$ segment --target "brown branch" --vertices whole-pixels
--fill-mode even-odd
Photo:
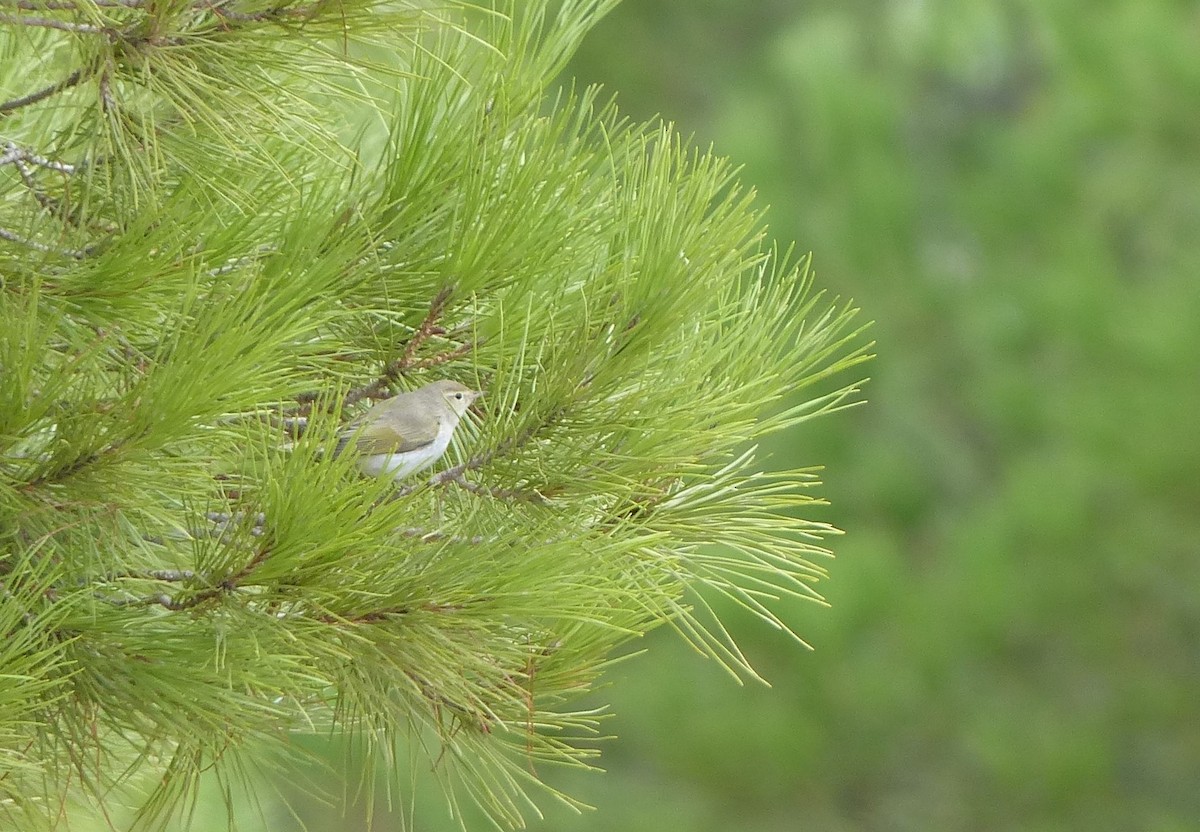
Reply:
[[[545,506],[550,503],[540,492],[534,490],[490,488],[467,480],[464,473],[459,472],[452,476],[441,480],[441,482],[452,483],[471,493],[503,500],[516,500],[534,503]]]
[[[76,259],[84,259],[95,250],[96,246],[89,246],[83,249],[76,249],[60,248],[21,236],[0,226],[0,239],[7,240],[44,253],[52,253]]]
[[[111,71],[111,66],[106,66],[99,76],[98,86],[98,90],[100,94],[100,101],[102,110],[107,114],[116,112],[118,108],[116,103],[112,96],[110,83]]]
[[[5,115],[16,110],[36,103],[77,85],[83,81],[89,72],[81,68],[76,70],[62,80],[22,97],[0,103],[0,115]]]
[[[252,574],[252,572],[265,562],[271,551],[271,546],[265,545],[260,547],[253,558],[248,562],[236,573],[221,583],[221,588],[228,590],[236,589],[241,582]]]
[[[267,559],[271,550],[269,546],[262,546],[251,560],[235,573],[216,585],[199,590],[194,594],[181,600],[163,593],[132,599],[121,599],[101,598],[116,606],[146,606],[157,605],[173,611],[180,611],[193,608],[212,599],[237,589],[242,581]]]
[[[497,489],[470,482],[464,475],[467,471],[480,469],[497,457],[508,453],[525,444],[539,432],[558,420],[564,411],[561,407],[553,410],[542,420],[526,428],[518,434],[500,443],[496,447],[472,457],[466,461],[436,474],[429,479],[428,484],[435,487],[453,484],[469,492],[498,499],[526,501],[545,506],[550,504],[545,495],[533,489]],[[404,496],[415,490],[415,486],[404,486],[396,496]]]
[[[369,384],[349,390],[343,399],[343,405],[353,405],[365,399],[377,400],[390,396],[396,382],[400,376],[412,370],[425,369],[444,364],[468,354],[476,346],[475,342],[468,341],[437,355],[417,359],[416,354],[419,348],[433,336],[446,335],[446,330],[437,324],[452,294],[451,287],[446,287],[441,290],[431,303],[428,313],[414,331],[401,355],[387,364],[379,376]],[[311,406],[321,395],[319,391],[308,391],[297,396],[296,400],[300,406],[290,411],[288,415],[307,415],[311,410]]]
[[[499,538],[490,538],[480,535],[468,537],[448,534],[440,531],[433,531],[418,527],[412,527],[399,531],[402,536],[418,540],[422,542],[444,542],[474,545],[480,545],[491,542],[499,542]]]
[[[118,8],[142,8],[144,4],[143,0],[90,0],[86,3],[76,2],[76,0],[0,0],[0,5],[6,5],[29,11],[52,11],[59,10],[78,11],[85,5],[89,4],[101,7]]]
[[[227,2],[211,2],[203,1],[195,4],[194,8],[207,10],[222,18],[238,22],[270,22],[285,18],[309,18],[320,11],[321,3],[293,6],[281,5],[258,12],[240,12],[226,8]]]
[[[197,576],[192,570],[149,570],[147,571],[135,571],[120,573],[115,573],[102,576],[101,580],[105,582],[114,582],[124,580],[152,580],[166,582],[180,582],[193,579]]]
[[[241,568],[216,584],[200,589],[193,594],[182,598],[162,593],[133,598],[111,598],[95,592],[97,598],[115,606],[161,606],[168,610],[177,611],[190,609],[219,596],[236,590],[270,555],[272,547],[264,542]],[[196,572],[189,570],[149,570],[115,574],[104,577],[103,581],[110,582],[121,580],[155,580],[165,582],[181,582],[196,579]],[[248,517],[245,513],[208,512],[206,518],[215,525],[217,533],[223,533],[231,522],[240,522]],[[265,528],[265,514],[253,514],[254,525],[248,530],[251,535],[261,536]]]
[[[50,18],[11,15],[6,13],[0,13],[0,24],[57,29],[63,31],[87,34],[101,34],[106,32],[105,28],[91,24],[77,23]]]
[[[435,296],[425,317],[414,332],[400,357],[388,363],[379,377],[369,385],[349,391],[344,400],[344,404],[353,404],[365,398],[375,399],[386,397],[401,374],[415,366],[414,356],[421,345],[434,335],[445,331],[436,324],[443,312],[452,292],[449,287],[445,287]]]
[[[400,358],[392,363],[402,368],[407,367],[421,344],[435,333],[438,319],[444,311],[452,293],[451,288],[447,286],[442,289],[431,302],[429,311],[411,338]]]
[[[82,455],[63,466],[44,473],[27,482],[20,486],[22,490],[28,491],[50,482],[56,482],[70,477],[86,467],[98,461],[104,454],[113,452],[119,448],[120,444],[113,444],[102,450]]]
[[[403,369],[409,370],[426,369],[443,364],[464,356],[472,351],[476,347],[476,342],[468,341],[451,350],[432,356],[421,359],[411,363]]]
[[[23,157],[19,157],[13,160],[23,182],[34,198],[45,211],[51,215],[70,225],[79,226],[80,222],[78,217],[72,215],[65,207],[62,200],[51,197],[43,191],[34,177],[33,172]]]
[[[447,697],[436,689],[434,685],[413,671],[405,670],[405,674],[432,706],[440,722],[440,710],[443,706],[461,720],[463,724],[470,724],[482,733],[491,733],[492,725],[496,718],[489,709],[481,703],[474,707],[463,704]],[[445,753],[446,747],[444,746],[441,753]],[[440,755],[435,765],[442,759]]]
[[[430,480],[431,485],[441,485],[458,480],[466,471],[479,469],[495,458],[508,453],[523,445],[531,439],[540,431],[557,421],[562,416],[563,408],[555,408],[543,419],[535,424],[529,426],[515,436],[501,442],[494,448],[476,455],[465,462],[434,475]]]
[[[331,613],[325,613],[313,616],[313,620],[323,623],[332,624],[367,624],[384,622],[394,618],[410,615],[415,612],[452,613],[461,611],[465,609],[465,605],[459,604],[441,604],[433,602],[428,602],[414,607],[405,605],[354,614],[342,615]]]

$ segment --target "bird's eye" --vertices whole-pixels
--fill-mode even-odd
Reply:
[[[455,394],[455,398],[458,400],[462,400],[463,396],[464,395],[460,392]]]

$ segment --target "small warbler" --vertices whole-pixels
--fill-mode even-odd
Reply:
[[[341,453],[350,444],[359,455],[358,467],[365,474],[375,476],[387,473],[398,480],[430,466],[443,455],[462,416],[474,401],[484,394],[453,380],[441,380],[379,402],[349,423],[340,435],[336,453]]]

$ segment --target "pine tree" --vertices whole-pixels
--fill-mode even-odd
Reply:
[[[665,623],[737,674],[753,673],[703,601],[719,592],[781,628],[769,601],[782,595],[815,598],[828,526],[807,518],[814,470],[764,472],[756,440],[852,402],[857,388],[834,377],[868,357],[851,309],[812,292],[806,264],[770,249],[754,202],[726,161],[691,149],[667,125],[627,123],[596,91],[550,92],[572,48],[612,2],[385,2],[357,0],[0,0],[0,632],[0,806],[21,829],[54,825],[75,801],[138,800],[146,827],[178,807],[208,767],[236,779],[247,748],[285,748],[291,731],[333,731],[357,738],[371,758],[392,766],[399,743],[424,748],[452,795],[467,794],[502,824],[516,823],[548,764],[587,765],[598,715],[570,710],[622,644]],[[372,401],[444,377],[487,391],[440,467],[402,482],[357,475],[351,454],[333,454],[339,429]]]

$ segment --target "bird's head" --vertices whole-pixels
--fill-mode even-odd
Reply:
[[[455,380],[442,380],[429,385],[436,393],[457,416],[461,417],[468,409],[484,393],[472,389]]]

